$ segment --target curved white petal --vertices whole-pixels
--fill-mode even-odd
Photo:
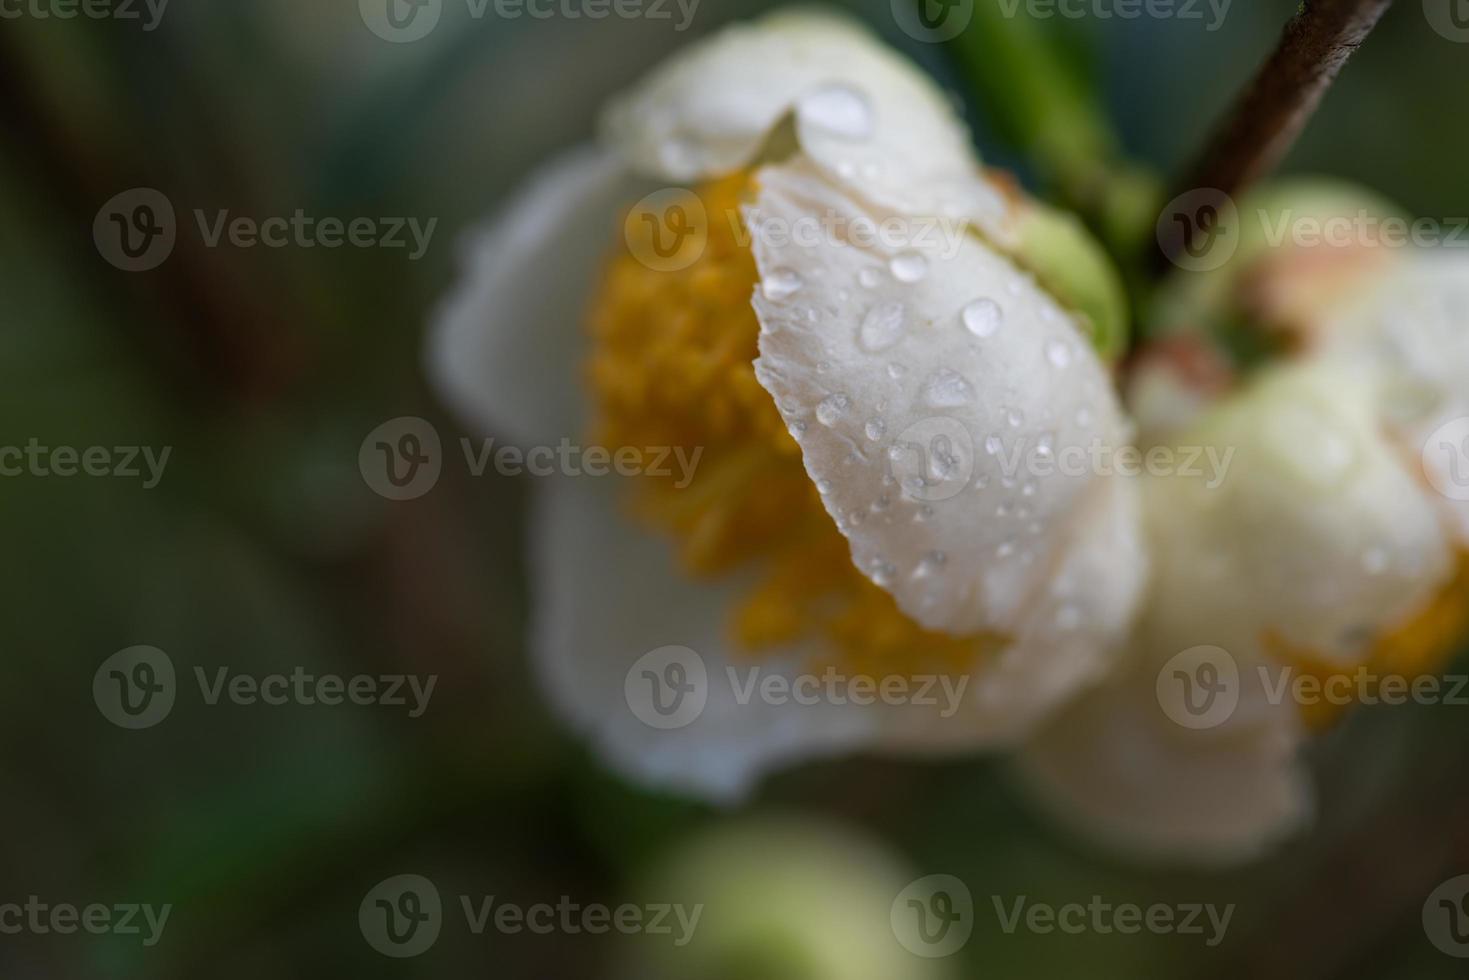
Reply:
[[[1402,624],[1436,595],[1452,566],[1434,508],[1378,428],[1372,378],[1350,367],[1323,362],[1275,369],[1213,411],[1169,446],[1172,471],[1143,478],[1143,507],[1154,575],[1134,639],[1132,665],[1097,691],[1087,693],[1021,754],[1020,768],[1040,797],[1065,821],[1115,847],[1181,862],[1210,863],[1248,858],[1297,827],[1310,815],[1309,784],[1295,754],[1302,737],[1299,705],[1292,701],[1289,669],[1296,657],[1348,665],[1361,661],[1376,636]],[[1209,687],[1220,689],[1219,715],[1198,714],[1199,728],[1178,712],[1184,695],[1210,706]],[[1196,658],[1202,649],[1214,664],[1205,674]]]
[[[1010,241],[1005,200],[979,170],[967,131],[946,96],[921,71],[846,17],[810,10],[778,13],[752,23],[734,25],[676,55],[611,107],[603,122],[607,140],[641,173],[680,183],[726,174],[756,162],[780,124],[791,116],[800,148],[828,175],[876,208],[898,214],[937,215],[973,220],[997,241]]]
[[[621,209],[636,199],[639,186],[612,154],[585,146],[553,160],[532,182],[511,194],[509,207],[466,243],[462,280],[433,320],[427,348],[427,370],[439,393],[463,420],[481,430],[502,432],[523,443],[549,443],[578,433],[583,422],[584,388],[580,373],[587,298],[599,279],[599,269],[616,237]]]
[[[1380,412],[1409,457],[1421,457],[1431,485],[1449,489],[1449,494],[1433,494],[1460,542],[1469,542],[1469,467],[1462,441],[1469,432],[1469,259],[1453,250],[1424,251],[1411,254],[1384,276],[1368,301],[1338,308],[1324,329],[1325,357],[1345,357],[1363,366],[1380,380]]]
[[[1231,650],[1250,649],[1267,640],[1338,663],[1357,663],[1375,636],[1404,622],[1432,599],[1451,573],[1451,556],[1434,507],[1398,453],[1380,434],[1371,381],[1358,372],[1320,363],[1276,368],[1219,408],[1199,427],[1179,437],[1176,461],[1195,456],[1196,475],[1181,473],[1148,481],[1145,499],[1158,582],[1148,602],[1148,619],[1180,649],[1198,643],[1214,643]]]
[[[1299,720],[1291,706],[1271,703],[1252,660],[1238,658],[1238,703],[1228,719],[1211,728],[1186,728],[1165,712],[1158,693],[1159,673],[1171,673],[1169,648],[1151,650],[1101,688],[1087,693],[1056,723],[1015,757],[1023,780],[1056,819],[1079,834],[1141,857],[1188,865],[1216,865],[1248,860],[1299,828],[1311,815],[1312,801],[1307,774],[1296,756],[1301,737]]]
[[[535,660],[546,695],[610,766],[647,784],[728,803],[743,796],[765,771],[809,759],[861,750],[942,753],[1015,740],[1029,731],[1080,685],[1096,678],[1108,665],[1087,623],[1092,618],[1115,621],[1122,604],[1110,592],[1134,589],[1127,565],[1114,569],[1119,553],[1137,545],[1115,535],[1127,522],[1092,522],[1043,602],[1049,606],[1020,644],[973,674],[941,676],[934,681],[848,676],[813,667],[813,650],[794,650],[751,657],[734,651],[726,638],[730,615],[746,581],[694,581],[679,569],[670,543],[628,521],[620,511],[618,481],[562,478],[552,482],[537,499],[532,545],[536,605],[532,630]],[[640,694],[656,679],[642,676],[645,655],[675,645],[698,654],[704,703],[689,723],[663,729],[646,723],[647,698],[628,700],[629,675]],[[1119,494],[1106,505],[1128,509],[1136,505],[1130,494]],[[910,685],[879,693],[882,682]],[[770,696],[763,693],[768,682],[778,685]]]
[[[1118,511],[1090,504],[1106,481],[1097,463],[1125,439],[1125,425],[1105,370],[1072,319],[1026,275],[970,234],[902,236],[898,244],[856,233],[878,221],[810,166],[761,169],[757,202],[749,217],[761,282],[754,304],[762,326],[757,375],[787,419],[828,510],[851,543],[854,563],[894,596],[905,613],[927,628],[962,635],[988,631],[1018,635],[1033,601],[1061,561],[1075,520],[1098,512],[1114,520]],[[825,223],[816,237],[787,233],[813,220]]]

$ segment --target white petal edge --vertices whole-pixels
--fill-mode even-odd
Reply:
[[[1096,646],[1079,635],[1063,638],[1059,652],[1048,652],[1057,637],[1041,631],[974,677],[950,679],[954,700],[938,685],[927,694],[932,703],[839,703],[823,696],[812,703],[772,703],[740,692],[757,666],[760,678],[818,676],[816,649],[776,651],[755,658],[732,650],[726,636],[730,613],[748,582],[737,577],[712,582],[692,579],[678,569],[672,544],[627,520],[621,509],[626,488],[617,480],[555,478],[536,496],[531,544],[534,596],[531,646],[540,684],[551,703],[609,767],[646,785],[724,803],[739,802],[765,773],[807,760],[861,751],[939,754],[1017,742],[1078,687],[1107,669]],[[624,683],[643,655],[666,646],[685,646],[698,654],[707,670],[707,704],[691,725],[666,731],[644,724],[627,701]],[[1107,605],[1107,588],[1127,590],[1130,582],[1109,567],[1117,548],[1135,545],[1109,537],[1100,521],[1061,573],[1057,602],[1067,602],[1072,587]],[[1106,506],[1134,506],[1125,494]]]
[[[1198,477],[1184,474],[1148,479],[1144,486],[1148,531],[1158,578],[1145,617],[1177,650],[1207,642],[1235,651],[1255,648],[1267,634],[1298,650],[1344,665],[1359,663],[1374,636],[1400,625],[1430,602],[1453,571],[1447,537],[1432,502],[1377,424],[1372,381],[1360,372],[1321,361],[1269,369],[1248,388],[1222,403],[1195,429],[1178,437],[1178,446],[1204,459],[1231,456],[1221,475],[1210,465]]]
[[[427,347],[426,370],[439,395],[465,424],[479,431],[501,433],[524,444],[554,444],[563,437],[577,438],[584,422],[585,386],[582,375],[587,297],[600,279],[600,269],[617,238],[621,210],[635,200],[640,187],[612,153],[589,146],[567,151],[510,196],[504,210],[464,242],[461,280],[432,320]]]
[[[1241,662],[1241,702],[1229,720],[1212,729],[1185,729],[1166,715],[1157,698],[1157,676],[1173,651],[1165,650],[1134,659],[1131,666],[1100,689],[1088,692],[1056,723],[1015,756],[1015,770],[1040,804],[1064,827],[1111,850],[1158,863],[1196,867],[1222,866],[1255,859],[1310,821],[1313,805],[1309,778],[1297,755],[1302,736],[1298,719],[1290,706],[1270,704],[1249,659]]]
[[[1106,371],[1073,319],[1029,277],[973,236],[963,234],[899,250],[883,240],[833,240],[766,235],[764,222],[789,227],[822,215],[835,215],[834,227],[861,228],[876,220],[814,168],[799,164],[761,169],[750,231],[761,280],[754,303],[762,328],[756,375],[786,417],[829,512],[850,542],[854,564],[895,596],[902,611],[927,628],[962,636],[986,631],[1017,635],[1025,625],[1022,616],[1058,562],[1074,521],[1103,481],[1091,454],[1124,443],[1127,429]],[[977,335],[965,325],[965,310],[978,302],[992,313]]]
[[[976,222],[993,241],[1014,245],[1006,198],[980,171],[967,131],[948,98],[922,71],[846,16],[808,9],[776,13],[751,23],[735,24],[675,55],[608,108],[603,124],[604,137],[640,174],[680,183],[724,175],[754,163],[779,125],[792,116],[800,148],[828,175],[877,209],[898,214],[942,216]]]

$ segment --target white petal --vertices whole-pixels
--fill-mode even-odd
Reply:
[[[1005,199],[979,172],[968,134],[947,97],[915,66],[877,41],[869,32],[845,17],[807,10],[776,14],[752,23],[734,25],[676,55],[610,108],[604,123],[605,136],[642,173],[681,183],[730,173],[755,162],[780,123],[793,113],[799,147],[827,173],[876,208],[896,213],[972,219],[996,240],[1009,242]]]
[[[1239,659],[1239,702],[1228,719],[1211,728],[1188,728],[1165,713],[1158,694],[1158,674],[1169,669],[1170,651],[1166,648],[1140,658],[1103,688],[1083,695],[1063,718],[1015,758],[1027,785],[1060,822],[1082,835],[1131,854],[1185,865],[1215,865],[1250,859],[1302,825],[1311,815],[1310,785],[1296,754],[1301,737],[1298,718],[1288,705],[1271,705],[1250,659]]]
[[[1326,326],[1324,357],[1345,358],[1364,366],[1380,379],[1380,410],[1408,457],[1420,457],[1433,485],[1450,491],[1433,495],[1459,542],[1469,542],[1469,483],[1462,441],[1469,429],[1469,407],[1469,260],[1454,250],[1424,251],[1410,254],[1385,277],[1369,301],[1341,307]]]
[[[588,736],[590,743],[609,765],[646,783],[726,802],[741,797],[764,771],[808,757],[836,753],[879,740],[885,725],[921,729],[923,722],[904,718],[918,713],[932,719],[936,711],[916,705],[889,712],[884,705],[770,703],[757,695],[742,703],[728,672],[733,667],[742,686],[755,666],[762,675],[796,676],[812,658],[792,652],[785,656],[739,657],[726,639],[730,614],[746,583],[735,578],[715,583],[693,580],[678,569],[672,547],[665,539],[629,522],[619,507],[619,493],[626,489],[613,480],[558,479],[538,497],[532,544],[537,607],[534,612],[533,647],[544,690],[565,716]],[[685,646],[697,654],[705,667],[707,702],[695,720],[683,727],[659,730],[644,723],[629,704],[624,689],[629,674],[643,656],[665,646]]]
[[[1127,607],[1115,594],[1135,589],[1125,557],[1119,575],[1117,554],[1137,545],[1114,535],[1127,521],[1092,521],[1021,643],[974,673],[913,682],[904,694],[858,700],[862,690],[845,674],[830,682],[817,650],[776,651],[753,657],[731,649],[727,636],[730,613],[748,583],[740,578],[697,582],[680,571],[669,542],[627,521],[620,508],[617,480],[555,479],[538,498],[532,541],[536,598],[531,642],[543,689],[561,714],[580,730],[607,765],[644,783],[719,801],[738,800],[767,771],[809,759],[863,750],[944,753],[1017,740],[1081,685],[1095,679],[1109,666],[1091,630],[1121,627],[1118,611]],[[704,707],[681,727],[657,728],[646,723],[628,699],[626,684],[647,654],[674,645],[696,652],[703,670]],[[748,685],[771,678],[815,678],[793,693],[766,699]],[[1129,508],[1136,502],[1120,493],[1106,506]]]
[[[427,370],[439,393],[464,421],[480,430],[501,432],[525,444],[553,444],[562,437],[576,437],[583,423],[584,385],[581,374],[587,296],[599,280],[599,270],[618,234],[620,210],[636,199],[640,184],[630,179],[613,154],[583,147],[555,159],[531,183],[512,194],[507,209],[467,243],[461,282],[434,319],[427,350]]]
[[[809,166],[763,168],[751,228],[762,284],[754,303],[762,325],[757,375],[793,427],[811,477],[825,492],[826,507],[851,542],[854,563],[895,596],[902,610],[926,628],[962,635],[990,631],[1018,635],[1030,606],[1064,557],[1061,550],[1105,478],[1095,474],[1091,454],[1123,442],[1125,427],[1106,372],[1075,323],[1033,280],[971,235],[921,243],[905,251],[871,240],[830,241],[764,233],[768,223],[794,226],[815,216],[833,215],[833,228],[868,227],[875,219]]]
[[[1157,580],[1147,614],[1179,648],[1209,642],[1234,650],[1253,648],[1268,633],[1294,647],[1342,663],[1357,663],[1375,635],[1401,624],[1431,600],[1451,573],[1450,554],[1434,506],[1393,447],[1382,436],[1375,415],[1372,386],[1360,373],[1322,364],[1275,369],[1216,410],[1202,426],[1179,437],[1178,467],[1192,455],[1200,472],[1147,480],[1145,498]]]

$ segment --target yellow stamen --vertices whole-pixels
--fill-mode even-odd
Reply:
[[[1367,681],[1365,693],[1375,698],[1384,678],[1402,678],[1411,683],[1414,679],[1439,673],[1463,647],[1465,637],[1469,635],[1469,552],[1460,556],[1457,573],[1425,609],[1405,624],[1378,637],[1361,667],[1345,671],[1316,652],[1293,647],[1272,631],[1264,636],[1265,647],[1280,663],[1293,667],[1303,675],[1318,679],[1327,691],[1335,678],[1350,680],[1361,670]],[[1338,720],[1345,706],[1322,698],[1302,707],[1302,714],[1308,725],[1317,730],[1328,728]],[[1336,689],[1356,693],[1356,687],[1345,682]]]
[[[817,645],[827,663],[846,670],[882,676],[969,669],[977,655],[997,644],[994,637],[955,637],[923,630],[900,611],[891,595],[858,573],[847,543],[824,508],[779,410],[753,374],[759,328],[750,300],[759,277],[737,209],[753,182],[744,173],[707,185],[698,191],[707,216],[707,239],[697,260],[676,271],[658,271],[623,247],[612,257],[591,312],[592,353],[588,372],[596,406],[594,440],[612,447],[677,447],[702,454],[691,483],[680,489],[672,477],[640,477],[631,498],[635,516],[676,539],[682,561],[689,573],[709,576],[755,570],[755,583],[734,612],[730,626],[736,647],[750,653],[793,644]]]

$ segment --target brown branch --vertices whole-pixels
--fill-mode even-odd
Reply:
[[[1232,195],[1271,171],[1291,148],[1345,63],[1364,41],[1393,0],[1307,0],[1286,27],[1281,42],[1229,113],[1179,187],[1178,192],[1209,187]]]
[[[1292,147],[1346,62],[1363,43],[1393,0],[1304,0],[1296,16],[1287,24],[1279,44],[1215,130],[1205,148],[1166,199],[1177,204],[1182,221],[1175,229],[1161,233],[1153,269],[1157,275],[1169,270],[1171,260],[1191,245],[1203,212],[1216,211],[1230,199],[1273,170]]]

